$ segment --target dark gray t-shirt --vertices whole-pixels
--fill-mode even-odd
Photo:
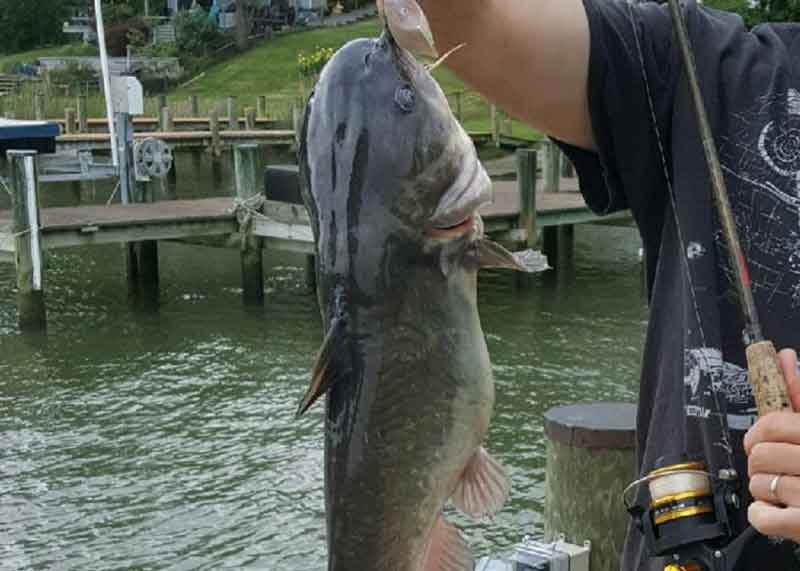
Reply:
[[[747,377],[742,338],[742,322],[711,197],[705,159],[667,7],[654,4],[630,4],[609,0],[585,0],[591,35],[589,94],[592,122],[599,153],[591,153],[563,145],[576,166],[587,203],[598,213],[630,208],[639,227],[647,255],[651,313],[643,360],[638,418],[639,470],[643,474],[652,470],[659,456],[703,457],[713,471],[728,465],[730,457],[741,475],[748,474],[741,439],[755,419],[755,408]],[[738,16],[715,11],[690,2],[685,11],[702,87],[766,338],[780,347],[800,347],[800,25],[765,25],[748,32]],[[752,547],[739,569],[749,571],[800,569],[789,542],[773,546],[764,538]],[[643,556],[641,535],[633,528],[628,534],[623,571],[664,569]],[[739,530],[746,526],[746,508],[737,517]]]

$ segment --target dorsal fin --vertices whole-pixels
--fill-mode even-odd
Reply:
[[[344,316],[338,315],[331,320],[329,328],[318,354],[312,373],[311,383],[299,405],[296,415],[298,417],[305,413],[319,397],[326,393],[340,377],[346,375],[350,368],[347,361],[349,353],[345,347],[346,323]]]

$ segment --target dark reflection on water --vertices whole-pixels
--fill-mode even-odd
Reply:
[[[325,557],[320,408],[296,422],[293,415],[321,336],[316,301],[304,285],[302,257],[268,252],[267,305],[262,309],[244,308],[239,291],[239,262],[235,252],[163,243],[160,250],[162,304],[158,313],[138,313],[128,308],[121,250],[114,245],[52,252],[47,270],[49,330],[45,336],[19,336],[15,324],[13,267],[0,264],[0,569],[207,569],[236,568],[298,570],[323,569]],[[641,342],[646,316],[639,291],[638,239],[632,229],[578,228],[574,271],[563,283],[538,277],[531,291],[518,292],[510,275],[489,271],[480,279],[480,310],[497,380],[497,404],[488,446],[507,466],[513,482],[511,501],[493,521],[473,523],[457,516],[477,554],[506,551],[524,533],[539,530],[543,501],[544,457],[542,414],[551,406],[575,401],[634,398]],[[213,182],[209,159],[180,156],[178,197],[224,195],[231,190]],[[46,191],[45,205],[72,204],[75,198],[69,185]],[[83,190],[83,200],[106,201],[112,189],[101,185]],[[222,181],[232,181],[226,162]]]

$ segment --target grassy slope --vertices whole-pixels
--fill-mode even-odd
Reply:
[[[317,48],[328,47],[338,48],[354,38],[378,36],[381,26],[376,18],[344,27],[320,29],[283,35],[260,45],[245,53],[210,67],[203,76],[184,88],[179,88],[170,94],[170,98],[184,99],[189,95],[195,95],[207,99],[219,99],[235,94],[241,100],[252,101],[259,95],[297,95],[300,90],[300,79],[297,67],[297,55],[300,51],[311,52]],[[463,107],[465,124],[469,129],[490,130],[488,106],[485,101],[475,96],[465,97]],[[434,73],[446,94],[465,90],[464,84],[450,72],[441,67]],[[514,135],[539,139],[538,133],[514,120],[511,131]]]

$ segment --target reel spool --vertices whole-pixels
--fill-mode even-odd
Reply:
[[[174,161],[172,150],[164,141],[153,138],[147,138],[134,144],[134,159],[135,173],[137,180],[149,180],[150,177],[162,178],[168,174],[172,167]]]
[[[709,473],[704,462],[681,459],[673,464],[661,458],[656,469],[627,487],[624,494],[626,508],[643,534],[649,555],[655,557],[667,557],[673,561],[663,571],[729,571],[733,569],[743,549],[757,535],[751,528],[734,540],[731,510],[739,507],[737,476],[733,470],[722,470],[716,475]],[[634,505],[628,501],[629,493],[647,483],[650,499]]]

